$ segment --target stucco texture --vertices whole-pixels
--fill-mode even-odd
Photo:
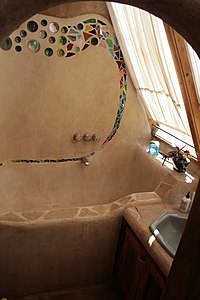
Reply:
[[[128,77],[127,101],[120,127],[111,141],[101,149],[101,145],[111,131],[113,127],[119,105],[120,85],[120,76],[117,64],[107,49],[97,46],[91,46],[72,57],[66,58],[60,58],[55,55],[49,58],[44,55],[44,49],[47,44],[47,40],[40,40],[41,51],[33,55],[26,47],[27,41],[22,39],[22,52],[18,53],[13,48],[8,51],[1,51],[0,60],[1,68],[0,79],[2,83],[0,106],[0,124],[3,129],[0,134],[1,141],[0,150],[1,156],[0,160],[3,164],[0,169],[0,179],[1,211],[23,211],[50,208],[50,207],[91,205],[108,203],[136,191],[147,190],[147,185],[132,174],[135,163],[133,156],[136,142],[144,143],[149,137],[150,129],[143,109],[137,98],[132,84]],[[23,159],[56,159],[81,157],[94,152],[97,153],[88,158],[90,164],[88,168],[79,161],[70,161],[66,163],[42,164],[16,164],[8,161]],[[92,16],[86,15],[69,19],[61,19],[40,14],[31,18],[39,23],[44,17],[49,23],[55,21],[61,24],[76,24]],[[86,141],[74,142],[73,135],[78,132],[82,135],[98,133],[101,138],[100,142]],[[13,40],[21,29],[26,28],[26,23],[10,36]],[[104,17],[97,15],[100,19],[104,20],[112,33],[112,27]],[[35,38],[36,34],[31,33],[31,37]],[[141,183],[133,183],[134,180]]]

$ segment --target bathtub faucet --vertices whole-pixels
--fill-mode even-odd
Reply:
[[[89,166],[89,162],[87,158],[88,157],[82,157],[81,159],[82,163],[86,166]]]

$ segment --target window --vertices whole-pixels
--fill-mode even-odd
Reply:
[[[159,123],[161,127],[179,138],[188,145],[188,140],[192,147],[194,147],[186,111],[173,60],[163,22],[158,18],[142,10],[131,6],[115,3],[107,3],[108,8],[115,31],[117,36],[132,80],[136,89],[139,99],[144,103],[149,119]],[[195,155],[194,150],[192,155]]]

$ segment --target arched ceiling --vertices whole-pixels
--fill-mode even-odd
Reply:
[[[120,2],[126,4],[132,5],[143,9],[159,17],[168,24],[172,27],[186,39],[191,45],[200,57],[200,36],[199,32],[200,16],[200,0],[161,0],[163,1],[155,0],[121,0],[115,2]],[[67,2],[73,2],[73,0],[37,0],[39,1],[31,0],[2,0],[0,3],[0,40],[2,40],[11,34],[22,23],[33,15],[53,6],[55,6]]]

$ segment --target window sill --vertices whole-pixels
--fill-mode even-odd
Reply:
[[[192,138],[178,131],[167,127],[167,126],[162,125],[156,126],[158,125],[152,125],[152,135],[154,136],[161,141],[172,147],[176,147],[176,146],[180,148],[184,148],[184,150],[188,150],[192,159],[196,161],[197,161],[197,157],[195,149],[193,143]],[[173,134],[170,132],[169,131],[169,130],[173,132]]]

